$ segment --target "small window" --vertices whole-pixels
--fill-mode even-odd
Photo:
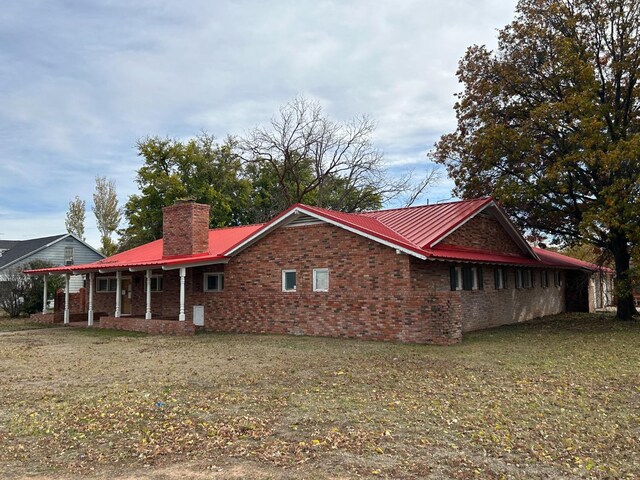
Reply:
[[[559,271],[554,271],[554,278],[555,286],[557,287],[561,287],[562,285],[562,281],[561,272]]]
[[[479,267],[451,267],[450,273],[451,289],[454,290],[476,290],[483,289],[483,282],[482,269]]]
[[[117,279],[114,277],[102,277],[96,279],[96,292],[116,292],[117,288]]]
[[[547,288],[549,285],[548,271],[544,270],[542,270],[541,273],[540,278],[541,276],[541,287],[543,288]]]
[[[282,287],[283,291],[296,291],[297,283],[297,278],[295,270],[282,270]]]
[[[329,270],[325,268],[320,269],[313,269],[313,291],[318,292],[327,292],[329,288]]]
[[[515,289],[519,289],[523,288],[523,272],[520,268],[515,271]]]
[[[494,281],[495,289],[506,289],[507,287],[507,279],[505,269],[501,268],[497,268],[495,269],[494,270]]]
[[[530,270],[524,270],[523,273],[523,287],[526,288],[532,288],[533,286],[533,280],[532,271]]]
[[[220,292],[224,290],[224,273],[205,273],[203,282],[204,286],[204,291],[209,292]]]
[[[161,292],[163,289],[163,277],[160,275],[153,275],[151,278],[151,292]],[[147,280],[145,275],[144,282],[144,290],[146,293],[147,287]]]
[[[456,267],[452,266],[450,269],[450,274],[451,290],[454,291],[462,290],[463,286],[462,269],[461,267]]]
[[[65,247],[64,252],[64,264],[67,265],[73,265],[74,259],[74,248],[72,247]]]

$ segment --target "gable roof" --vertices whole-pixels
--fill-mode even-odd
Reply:
[[[89,245],[72,234],[68,233],[26,240],[6,240],[0,241],[0,248],[8,248],[0,257],[0,270],[8,267],[67,238],[72,238],[100,256],[105,257],[102,254]]]
[[[209,249],[207,253],[167,258],[163,256],[163,243],[161,239],[90,264],[35,270],[31,273],[47,273],[131,270],[143,270],[149,268],[171,269],[226,262],[232,257],[278,228],[290,225],[318,222],[328,223],[420,259],[497,264],[504,265],[567,268],[595,271],[602,269],[595,265],[551,252],[531,247],[526,241],[494,199],[488,197],[479,199],[422,206],[357,213],[346,213],[300,204],[294,204],[267,223],[236,227],[217,228],[209,231]],[[521,249],[523,254],[513,254],[440,244],[442,240],[483,211],[491,213]]]
[[[8,250],[4,252],[0,259],[0,269],[5,268],[32,254],[45,248],[67,236],[66,234],[52,236],[26,240],[18,241],[3,241],[13,243],[13,246],[10,246]]]

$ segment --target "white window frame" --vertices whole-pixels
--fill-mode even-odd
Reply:
[[[64,265],[73,265],[74,263],[74,247],[72,246],[65,246],[64,249]]]
[[[328,292],[329,290],[329,269],[327,268],[316,268],[318,269],[313,269],[313,291],[316,292]],[[319,273],[326,273],[326,289],[319,289],[317,285],[317,274]]]
[[[544,288],[548,288],[549,285],[548,272],[547,270],[541,270],[541,287]]]
[[[224,292],[224,272],[208,272],[203,274],[203,292]],[[218,289],[208,289],[208,277],[218,277]]]
[[[462,267],[460,266],[456,266],[455,269],[456,286],[455,291],[462,291],[463,289],[463,278]]]
[[[499,290],[501,289],[505,289],[505,285],[504,280],[505,270],[502,268],[496,268],[497,273],[494,277],[494,281],[497,280],[496,284],[495,285],[495,289]]]
[[[159,279],[162,284],[162,288],[158,289],[158,280],[156,280],[156,288],[151,288],[151,292],[153,293],[158,292],[162,292],[163,290],[163,276],[159,274],[155,275],[151,275],[152,283],[154,278]],[[146,275],[144,278],[144,292],[148,291],[147,290],[147,284]]]
[[[296,292],[297,290],[297,273],[295,269],[283,269],[282,272],[282,291],[285,292]],[[294,288],[292,289],[287,289],[286,286],[286,274],[289,273],[294,273],[296,276],[296,284]]]
[[[471,267],[471,290],[477,290],[479,289],[478,268],[476,267]]]
[[[117,277],[113,276],[108,277],[96,277],[95,282],[95,289],[96,293],[115,293],[117,289]],[[101,280],[107,280],[107,289],[100,289],[99,286]],[[113,286],[112,289],[109,287]]]

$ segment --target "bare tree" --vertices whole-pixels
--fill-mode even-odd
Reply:
[[[389,174],[383,160],[383,155],[373,144],[371,138],[375,128],[375,122],[365,116],[357,117],[343,123],[333,121],[325,117],[318,102],[299,97],[281,108],[268,127],[256,127],[241,142],[244,160],[268,168],[274,176],[285,207],[297,202],[302,202],[347,211],[355,211],[379,207],[382,203],[416,188],[412,176],[394,177]],[[414,201],[421,192],[437,178],[433,174],[417,185],[418,191],[410,194]]]
[[[15,268],[10,268],[3,272],[0,278],[0,309],[4,310],[11,317],[17,317],[20,313],[25,294],[29,286],[29,280],[27,276],[22,273],[21,269]]]
[[[85,230],[84,221],[85,223],[85,218],[86,202],[77,196],[73,200],[69,202],[69,209],[66,216],[65,225],[67,232],[72,234],[81,240],[85,240],[84,234]]]
[[[118,228],[121,218],[121,211],[118,206],[118,201],[115,186],[115,181],[109,180],[104,176],[96,176],[96,188],[93,197],[94,205],[92,209],[95,215],[98,229],[101,235],[101,250],[104,255],[109,256],[115,253],[118,245],[112,240],[112,235]]]

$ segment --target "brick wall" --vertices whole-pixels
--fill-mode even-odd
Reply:
[[[462,291],[462,309],[463,313],[462,324],[463,332],[522,322],[548,315],[560,313],[565,311],[565,292],[564,281],[561,287],[554,286],[553,271],[549,271],[549,286],[545,288],[541,287],[540,274],[540,269],[531,269],[535,279],[533,288],[515,288],[515,269],[505,268],[508,281],[508,288],[496,290],[494,284],[493,267],[483,266],[483,272],[484,290]]]
[[[195,328],[192,322],[183,322],[172,320],[147,320],[139,318],[125,317],[116,318],[114,317],[102,317],[98,326],[100,328],[133,331],[154,334],[181,335],[180,336],[194,335]]]
[[[522,250],[514,241],[495,218],[486,215],[480,214],[470,220],[451,234],[443,239],[439,245],[455,245],[498,252],[517,254],[523,254]]]
[[[459,318],[459,294],[441,291],[426,301],[423,293],[412,288],[408,255],[397,255],[394,250],[333,226],[325,225],[312,225],[278,229],[234,258],[224,267],[225,287],[224,292],[202,292],[203,273],[222,268],[193,268],[191,304],[203,305],[205,309],[205,329],[214,331],[297,334],[427,343],[454,343],[460,339]],[[313,268],[329,268],[329,292],[312,292],[312,272]],[[297,291],[282,292],[282,269],[295,269],[297,273]]]
[[[85,288],[81,288],[78,292],[69,294],[69,309],[72,314],[86,313],[87,309],[87,298]],[[54,309],[54,313],[61,314],[65,311],[65,294],[64,289],[60,288],[55,292]]]
[[[208,252],[209,212],[210,206],[191,202],[179,202],[171,206],[163,208],[163,256],[189,255]]]

